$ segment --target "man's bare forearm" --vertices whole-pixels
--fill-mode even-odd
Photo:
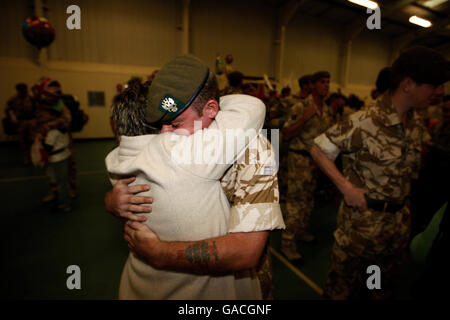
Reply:
[[[153,259],[149,262],[162,269],[167,269],[186,272],[205,274],[209,274],[229,272],[234,272],[253,268],[257,266],[267,240],[268,232],[236,233],[202,241],[186,242],[160,242],[160,248],[158,256]]]
[[[320,168],[332,181],[340,191],[343,195],[351,185],[351,184],[343,175],[337,168],[334,162],[328,158],[324,152],[315,144],[310,151],[311,156],[316,163],[317,163]]]

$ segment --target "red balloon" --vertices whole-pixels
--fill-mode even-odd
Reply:
[[[230,54],[228,54],[225,59],[227,64],[231,64],[233,61],[233,56]]]
[[[55,37],[55,33],[54,29],[51,25],[46,18],[40,17],[28,17],[22,25],[22,29],[24,36],[28,42],[35,46],[39,49],[49,46],[53,42]]]

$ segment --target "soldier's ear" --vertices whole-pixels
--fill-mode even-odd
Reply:
[[[205,105],[203,109],[203,115],[211,119],[214,119],[217,115],[219,110],[219,106],[217,101],[212,99],[205,104]]]
[[[408,77],[407,77],[401,81],[400,85],[400,89],[401,89],[403,93],[408,94],[413,91],[415,84],[416,86],[416,82],[412,79]]]

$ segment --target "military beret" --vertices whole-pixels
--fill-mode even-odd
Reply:
[[[164,123],[168,123],[177,117],[190,106],[204,86],[209,74],[209,67],[193,55],[183,55],[175,58],[162,67],[152,82],[147,98],[146,117],[146,121],[153,126],[157,127]]]
[[[314,73],[311,77],[311,81],[314,82],[315,82],[323,78],[330,78],[330,73],[327,71],[321,71]]]
[[[418,46],[409,49],[402,53],[394,62],[392,66],[392,72],[396,74],[400,73],[409,77],[419,83],[431,84],[436,86],[444,83],[450,80],[450,62],[444,58],[444,56],[435,50],[426,47]]]

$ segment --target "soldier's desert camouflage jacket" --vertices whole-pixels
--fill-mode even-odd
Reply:
[[[316,110],[314,115],[305,123],[300,135],[292,139],[289,146],[289,149],[309,151],[314,143],[314,138],[321,134],[333,124],[333,119],[328,106],[324,104],[321,114],[313,101],[311,96],[297,103],[290,109],[287,122],[285,122],[284,127],[289,127],[296,123],[303,115],[305,108],[311,103]]]
[[[284,222],[279,204],[279,196],[276,159],[274,151],[269,142],[261,133],[249,146],[245,153],[225,174],[221,181],[223,187],[231,206],[230,214],[228,222],[228,233],[244,232],[267,231],[286,228]],[[261,293],[264,300],[274,300],[273,292],[272,269],[270,256],[267,247],[260,260],[260,265],[254,270],[247,270],[239,273],[235,276],[250,276],[259,278]]]
[[[375,105],[364,110],[354,113],[346,120],[331,127],[323,134],[316,138],[315,142],[330,159],[334,160],[341,151],[348,160],[343,172],[345,177],[356,186],[366,189],[369,198],[398,202],[402,202],[410,192],[411,179],[417,177],[420,164],[420,156],[425,129],[419,118],[412,110],[408,112],[405,127],[402,123],[391,102],[389,94],[385,94]]]
[[[221,182],[229,201],[232,206],[228,223],[228,232],[251,232],[256,231],[271,230],[285,227],[279,204],[279,195],[277,173],[277,165],[275,159],[275,153],[268,140],[261,133],[249,146],[245,153],[226,173],[222,179]]]

